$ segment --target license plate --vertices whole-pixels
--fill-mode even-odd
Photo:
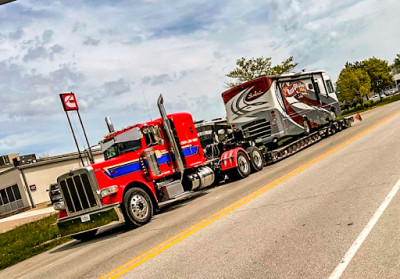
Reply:
[[[81,222],[86,222],[90,221],[90,216],[91,215],[87,214],[80,217],[81,218]]]

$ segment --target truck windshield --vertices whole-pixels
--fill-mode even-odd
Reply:
[[[104,156],[105,160],[107,160],[129,152],[137,150],[141,148],[141,141],[139,138],[138,140],[134,140],[130,141],[117,143],[113,145],[104,151]]]

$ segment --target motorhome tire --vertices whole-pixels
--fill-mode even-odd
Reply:
[[[247,150],[250,158],[251,165],[253,172],[257,172],[262,170],[264,166],[265,162],[264,157],[262,153],[258,148],[253,146],[254,147],[251,147]]]
[[[309,135],[311,132],[311,127],[309,122],[308,119],[304,119],[303,124],[304,129],[304,133],[305,135]]]
[[[153,204],[149,196],[146,191],[140,188],[135,187],[130,189],[125,193],[123,201],[122,210],[125,220],[128,225],[132,227],[138,227],[143,225],[149,222],[152,217],[154,208],[153,209]]]

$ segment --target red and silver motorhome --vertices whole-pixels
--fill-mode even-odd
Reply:
[[[328,124],[336,118],[340,113],[340,106],[329,74],[325,71],[314,71],[310,72],[305,72],[261,77],[232,88],[221,94],[223,98],[227,115],[228,122],[235,128],[243,131],[243,134],[246,139],[261,139],[264,144],[275,142],[282,138],[293,136],[305,133],[309,134],[312,129]]]

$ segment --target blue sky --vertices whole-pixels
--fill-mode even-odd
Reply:
[[[209,119],[226,115],[220,94],[225,90],[226,74],[235,67],[235,60],[241,57],[271,57],[275,65],[292,54],[299,64],[298,69],[327,69],[335,80],[346,61],[362,60],[374,56],[392,62],[396,54],[400,52],[400,38],[398,28],[400,24],[400,2],[395,0],[382,0],[348,1],[342,0],[300,1],[296,0],[270,1],[179,1],[153,0],[131,1],[120,0],[106,1],[81,1],[19,0],[0,7],[0,155],[18,152],[22,154],[53,155],[75,151],[75,147],[58,94],[62,92],[75,92],[91,145],[97,143],[107,132],[103,117],[110,116],[116,129],[157,117],[156,100],[159,94],[163,93],[168,112],[188,111],[197,119]],[[84,142],[82,133],[78,130],[77,138],[82,147]],[[78,119],[71,113],[74,127],[78,128]]]

